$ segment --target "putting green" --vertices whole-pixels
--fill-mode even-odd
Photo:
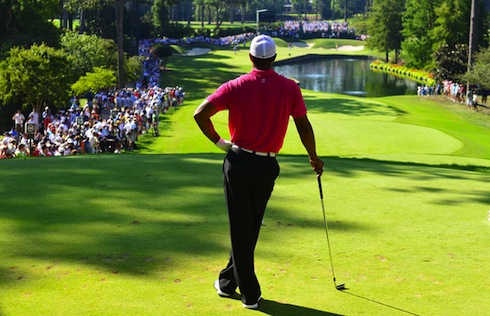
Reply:
[[[422,154],[438,154],[442,155],[454,153],[463,147],[462,142],[436,129],[393,122],[368,121],[354,120],[327,120],[322,123],[326,126],[316,133],[316,137],[318,142],[318,151],[325,155],[335,154],[341,156],[350,156],[369,157],[374,154],[379,157],[384,154],[388,155],[399,154],[411,155]],[[287,141],[285,147],[282,153],[293,153],[293,151],[288,149]],[[292,149],[297,152],[298,148]]]

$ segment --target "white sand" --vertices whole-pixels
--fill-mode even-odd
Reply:
[[[295,42],[291,43],[293,47],[304,48],[310,48],[314,46],[314,42],[313,44],[310,44],[302,42]]]
[[[344,45],[345,46],[340,46],[338,47],[338,51],[360,51],[364,49],[364,46],[360,46]],[[310,44],[302,42],[293,42],[292,45],[293,47],[304,48],[311,48],[314,46],[314,42],[313,44]],[[335,48],[332,50],[336,50]]]
[[[341,46],[337,49],[340,51],[360,51],[364,49],[364,46],[357,46],[347,45],[343,45],[345,46]]]
[[[208,53],[212,50],[211,49],[205,48],[192,48],[191,50],[187,51],[187,55],[192,56],[199,55],[203,55]]]

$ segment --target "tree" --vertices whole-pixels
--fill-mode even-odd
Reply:
[[[464,0],[445,0],[436,8],[437,20],[436,18],[434,28],[430,31],[430,35],[433,41],[435,50],[442,45],[447,45],[454,48],[456,44],[468,43],[469,34],[469,27],[471,2]]]
[[[71,88],[75,93],[77,95],[83,94],[91,91],[94,92],[101,91],[105,89],[114,87],[117,82],[116,76],[114,71],[103,67],[95,67],[93,71],[88,73],[84,76],[80,77],[79,80],[72,85]]]
[[[125,59],[125,65],[126,83],[133,83],[140,79],[143,73],[143,66],[142,61],[139,56],[133,56]]]
[[[469,72],[464,78],[473,84],[477,84],[482,86],[490,90],[490,49],[486,48],[475,55],[475,61]]]
[[[155,0],[152,7],[151,7],[153,26],[155,31],[155,35],[158,36],[162,36],[165,32],[166,25],[168,25],[169,21],[169,12],[164,0]]]
[[[402,27],[402,16],[404,8],[404,0],[375,0],[368,17],[368,21],[367,24],[369,37],[368,42],[369,47],[385,52],[385,58],[388,63],[389,59],[389,52],[395,49],[395,63],[397,62],[399,49],[400,50],[403,37],[401,33]]]
[[[77,78],[91,71],[96,67],[104,66],[109,69],[116,70],[117,61],[116,60],[116,45],[114,41],[110,39],[105,39],[92,35],[78,34],[71,31],[65,31],[61,38],[61,46],[63,50],[73,57],[73,67],[74,77]]]
[[[42,1],[20,0],[2,0],[0,3],[0,50],[6,52],[12,47],[17,46],[28,47],[34,43],[46,43],[51,46],[55,47],[59,47],[59,30],[50,21],[51,18],[57,15],[59,8],[59,0],[46,0]]]
[[[171,46],[162,44],[160,44],[153,46],[152,54],[159,60],[159,66],[165,69],[168,58],[172,56],[173,52],[173,48]]]
[[[449,80],[460,80],[467,71],[468,45],[464,44],[458,44],[453,47],[445,44],[441,46],[435,53],[434,57],[436,65],[435,69],[434,74],[435,79],[440,80],[448,79]]]
[[[115,0],[116,18],[117,41],[116,39],[117,47],[117,87],[122,88],[125,82],[124,57],[124,32],[123,28],[124,20],[124,0]]]
[[[85,20],[86,16],[85,14],[88,9],[100,8],[100,0],[64,0],[63,8],[67,10],[71,14],[79,12],[79,18],[80,22],[79,33],[83,34],[85,30]]]
[[[405,38],[401,45],[402,49],[402,55],[407,66],[419,69],[426,69],[433,65],[433,55],[434,51],[431,38],[428,30],[433,29],[437,18],[436,9],[440,4],[442,0],[407,0],[406,6],[406,10],[403,16],[403,28],[402,33]]]
[[[71,75],[72,65],[68,54],[63,51],[44,45],[33,45],[30,49],[12,48],[9,53],[9,57],[0,63],[0,100],[3,104],[7,104],[13,101],[22,103],[24,109],[28,109],[29,106],[36,108],[40,114],[42,109],[48,105],[55,108],[61,108],[69,98],[70,94],[70,87],[73,81]]]

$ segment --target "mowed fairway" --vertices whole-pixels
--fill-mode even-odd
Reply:
[[[279,158],[281,172],[267,210],[256,253],[256,270],[262,286],[263,298],[259,311],[244,310],[238,300],[219,298],[211,285],[227,261],[229,250],[227,218],[222,190],[221,165],[224,155],[199,133],[191,115],[203,98],[225,80],[250,69],[244,50],[235,55],[230,51],[218,51],[200,57],[172,56],[164,81],[170,85],[181,84],[187,92],[185,104],[162,118],[161,137],[140,138],[140,153],[117,155],[92,155],[60,158],[0,160],[0,315],[362,315],[489,315],[488,294],[490,290],[490,222],[487,218],[490,207],[490,131],[486,114],[474,115],[460,105],[413,96],[366,99],[304,91],[310,118],[315,129],[319,153],[326,161],[326,170],[322,177],[325,206],[337,282],[346,284],[348,290],[341,292],[334,289],[317,182],[292,123]],[[216,116],[217,129],[226,137],[226,112]],[[287,55],[287,47],[282,45],[278,52]]]

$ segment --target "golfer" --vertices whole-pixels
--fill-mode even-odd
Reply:
[[[275,157],[282,147],[290,116],[293,118],[302,142],[309,156],[310,163],[316,173],[321,176],[324,162],[317,156],[314,132],[306,114],[307,110],[299,87],[295,82],[278,74],[271,68],[276,56],[276,45],[270,36],[261,35],[254,38],[250,46],[249,57],[253,65],[251,72],[223,84],[212,94],[205,99],[195,111],[194,117],[204,135],[227,154],[223,162],[224,188],[228,211],[231,240],[231,254],[228,264],[220,273],[214,285],[218,294],[225,297],[232,296],[238,286],[244,308],[257,309],[261,298],[261,289],[254,270],[254,252],[266,206],[273,190],[275,180],[279,173],[279,166]],[[215,130],[211,117],[221,110],[229,110],[228,122],[231,140],[224,140]]]

